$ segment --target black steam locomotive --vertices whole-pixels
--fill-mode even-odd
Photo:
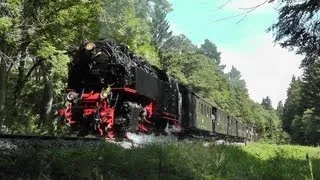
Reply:
[[[163,71],[156,67],[151,65],[138,56],[129,51],[125,44],[118,44],[111,40],[101,40],[94,42],[87,42],[81,45],[75,52],[72,59],[68,66],[68,87],[66,90],[66,98],[68,103],[65,108],[60,110],[60,114],[64,119],[67,125],[77,131],[79,136],[84,136],[90,134],[98,134],[104,137],[113,139],[117,137],[126,138],[127,132],[165,134],[169,132],[177,135],[180,137],[186,136],[215,137],[223,136],[241,140],[252,140],[256,137],[253,129],[242,122],[233,117],[228,115],[202,98],[197,95],[189,88],[180,83],[175,79],[169,76]]]

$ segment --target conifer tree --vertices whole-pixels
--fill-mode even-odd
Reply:
[[[153,34],[152,41],[153,45],[158,49],[158,51],[161,49],[165,41],[166,41],[172,37],[172,31],[170,30],[170,26],[168,21],[166,19],[167,13],[170,12],[158,3],[156,2],[153,7],[153,12],[151,17],[152,19],[152,36]]]
[[[268,110],[272,110],[273,108],[272,109],[272,104],[271,100],[269,96],[267,96],[267,97],[262,99],[261,105],[264,109]]]
[[[294,119],[298,117],[295,116],[300,116],[301,118],[301,104],[300,106],[301,100],[301,81],[299,78],[295,78],[293,75],[291,82],[287,91],[287,98],[284,105],[282,117],[282,121],[283,121],[282,125],[284,130],[290,134],[291,134],[291,127]]]
[[[276,111],[278,116],[281,117],[283,113],[283,110],[284,106],[282,101],[279,101],[277,106]]]
[[[279,0],[280,7],[279,12],[278,22],[272,25],[269,29],[275,32],[275,40],[280,42],[281,46],[292,50],[296,50],[297,53],[305,55],[305,57],[302,63],[302,66],[306,66],[313,63],[320,54],[320,46],[317,45],[320,40],[319,29],[319,20],[318,13],[320,9],[320,1],[316,0]]]

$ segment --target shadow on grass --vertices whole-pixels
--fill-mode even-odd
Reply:
[[[171,143],[167,144],[158,144],[148,145],[142,148],[135,148],[130,150],[122,148],[112,144],[106,144],[98,147],[66,149],[56,149],[53,147],[49,149],[44,149],[32,147],[10,153],[6,152],[1,152],[0,157],[0,179],[7,179],[100,179],[188,179],[233,179],[231,180],[245,179],[311,179],[311,175],[308,162],[307,160],[297,159],[292,155],[285,154],[281,149],[274,153],[275,155],[266,160],[264,160],[245,151],[241,147],[229,146],[218,146],[212,145],[204,147],[202,143]],[[314,179],[320,179],[320,160],[316,158],[311,158],[314,175]]]

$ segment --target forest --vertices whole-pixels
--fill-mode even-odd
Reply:
[[[143,57],[152,64],[164,70],[170,75],[193,88],[197,93],[228,113],[254,126],[259,134],[261,141],[280,143],[293,143],[314,145],[320,142],[320,63],[318,58],[320,51],[318,44],[320,25],[316,15],[320,8],[320,2],[314,1],[279,1],[281,5],[278,22],[270,26],[269,30],[275,34],[275,40],[285,48],[291,49],[305,56],[300,65],[304,72],[302,77],[293,77],[290,86],[287,91],[287,98],[284,103],[280,102],[275,110],[271,105],[271,99],[267,96],[260,102],[255,102],[250,99],[246,83],[241,76],[241,72],[234,67],[227,73],[222,63],[218,45],[208,39],[204,39],[202,45],[196,46],[185,34],[175,35],[170,29],[170,24],[166,18],[167,14],[173,11],[170,1],[164,0],[57,0],[49,1],[27,0],[4,0],[0,5],[0,128],[1,133],[52,135],[64,133],[57,111],[64,105],[63,96],[63,90],[66,86],[67,76],[67,64],[70,60],[67,51],[85,41],[95,40],[103,38],[111,38],[127,44],[131,50]]]

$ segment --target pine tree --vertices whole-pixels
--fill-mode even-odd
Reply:
[[[267,97],[262,99],[261,105],[264,109],[268,110],[272,110],[273,109],[271,100],[269,96],[267,96]]]
[[[287,91],[287,98],[285,102],[283,110],[282,119],[283,123],[282,124],[284,131],[289,132],[287,133],[292,134],[291,132],[291,128],[293,121],[297,115],[298,116],[301,117],[303,112],[303,110],[301,110],[301,81],[299,78],[295,78],[293,75],[291,82]]]
[[[168,11],[161,6],[161,4],[157,3],[155,3],[153,8],[152,21],[152,32],[153,36],[152,41],[153,45],[158,49],[158,52],[162,47],[165,41],[166,41],[172,37],[172,31],[169,30],[170,28],[169,22],[166,19],[166,18]]]
[[[278,116],[281,117],[283,113],[283,110],[284,106],[282,101],[279,101],[277,106],[276,111]]]
[[[308,65],[310,66],[305,67],[302,79],[302,93],[303,103],[302,105],[304,109],[305,110],[309,108],[315,108],[315,113],[319,115],[320,115],[320,108],[319,104],[320,100],[320,59],[316,59],[314,64]]]
[[[320,60],[316,59],[313,64],[309,64],[309,65],[305,67],[304,72],[302,79],[301,96],[302,100],[301,103],[301,107],[304,112],[303,113],[302,119],[304,124],[305,124],[306,129],[305,130],[305,134],[306,142],[309,144],[313,144],[320,143],[320,87]]]
[[[205,39],[205,41],[201,46],[199,50],[199,51],[203,53],[210,58],[214,60],[215,64],[216,62],[218,66],[219,65],[221,61],[221,52],[218,52],[216,45],[209,40],[207,39]]]
[[[233,65],[229,73],[227,73],[228,79],[231,86],[235,88],[242,89],[246,89],[246,84],[244,80],[240,78],[242,76],[239,70],[237,70]]]
[[[297,53],[305,55],[305,58],[302,63],[302,66],[306,66],[310,64],[313,64],[316,58],[320,56],[320,46],[317,45],[320,40],[319,29],[319,20],[318,13],[320,9],[320,1],[316,0],[279,0],[279,13],[278,22],[271,26],[269,29],[275,32],[275,40],[279,42],[281,46],[287,48],[296,50]]]

